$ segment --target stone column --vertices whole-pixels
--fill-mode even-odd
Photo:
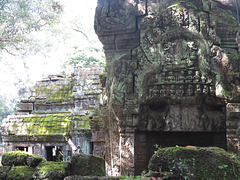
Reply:
[[[131,174],[133,177],[134,173],[134,145],[135,135],[133,130],[130,130],[130,131],[123,133],[120,134],[121,148],[121,173],[122,175],[126,175],[130,176]]]
[[[227,143],[227,147],[228,151],[237,153],[239,149],[239,135],[238,135],[240,119],[240,103],[228,103],[226,107],[227,112],[226,125],[226,131]]]
[[[139,32],[137,28],[137,16],[140,15],[138,4],[132,0],[98,0],[98,5],[96,9],[95,22],[95,30],[100,40],[103,44],[106,56],[106,67],[107,77],[104,95],[107,98],[106,103],[105,116],[102,120],[106,123],[105,142],[106,147],[105,151],[106,171],[108,175],[114,176],[124,174],[133,175],[133,170],[134,158],[133,154],[134,144],[134,136],[132,132],[125,133],[121,133],[122,126],[125,122],[123,112],[126,107],[125,100],[127,98],[133,97],[134,85],[134,78],[131,65],[132,61],[132,53],[133,49],[139,46]],[[101,149],[97,152],[97,148],[94,148],[95,153],[100,153]],[[100,147],[102,145],[98,143],[96,145]],[[143,4],[144,1],[140,0]]]

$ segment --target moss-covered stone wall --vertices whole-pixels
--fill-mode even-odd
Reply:
[[[91,68],[75,69],[71,77],[55,76],[49,76],[41,81],[38,81],[32,89],[29,97],[22,99],[20,103],[17,106],[17,110],[15,115],[8,116],[3,122],[1,128],[1,132],[5,151],[14,150],[18,148],[27,150],[31,153],[39,154],[45,157],[47,156],[46,148],[48,147],[61,148],[64,154],[64,160],[66,160],[73,154],[79,152],[88,153],[92,152],[90,144],[92,141],[96,141],[96,145],[104,142],[104,138],[96,136],[92,138],[91,131],[95,130],[93,125],[100,123],[99,116],[98,104],[101,91],[101,87],[99,75],[104,71],[100,66],[96,68]]]
[[[226,148],[226,138],[229,150],[238,150],[237,126],[234,126],[240,121],[239,111],[236,110],[237,104],[233,110],[228,109],[227,103],[238,103],[240,99],[239,89],[240,79],[238,75],[240,66],[237,36],[238,28],[234,0],[190,0],[186,1],[166,0],[162,1],[150,0],[131,1],[127,0],[99,0],[96,10],[95,23],[95,30],[104,46],[106,57],[106,65],[107,76],[102,105],[103,118],[106,123],[106,163],[108,175],[133,174],[135,169],[141,164],[142,160],[146,162],[147,150],[143,145],[149,137],[145,136],[137,136],[143,132],[216,132],[224,135],[214,139],[221,147]],[[236,112],[238,116],[225,116],[230,111]]]

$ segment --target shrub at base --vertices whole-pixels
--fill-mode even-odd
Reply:
[[[7,177],[6,180],[31,180],[32,178],[32,176],[35,170],[35,168],[31,168],[27,166],[14,166],[16,167],[12,167],[10,171],[7,173]]]
[[[38,165],[34,174],[33,175],[34,178],[37,179],[48,179],[46,178],[53,180],[61,180],[65,177],[69,175],[69,162],[59,162],[45,161],[43,162],[42,162]]]
[[[11,151],[4,153],[2,157],[2,165],[7,166],[13,166],[11,165],[18,166],[22,166],[27,165],[27,159],[29,155],[29,154],[19,151]]]
[[[193,147],[172,147],[168,148],[163,148],[158,150],[151,158],[148,166],[149,170],[148,176],[160,177],[163,179],[192,179],[199,180],[222,179],[220,180],[240,179],[240,161],[233,155],[228,153],[224,150],[220,148],[212,147],[207,148]]]
[[[70,163],[71,167],[71,175],[91,176],[105,176],[105,162],[103,158],[96,156],[92,155],[81,154],[77,155],[72,156]]]

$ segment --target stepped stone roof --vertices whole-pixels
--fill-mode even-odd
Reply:
[[[88,116],[81,117],[79,116],[75,116],[68,113],[64,113],[60,114],[41,114],[23,115],[11,116],[3,122],[8,124],[8,127],[6,127],[8,130],[8,134],[11,135],[27,135],[31,136],[36,135],[65,135],[70,132],[76,130],[90,130],[89,120]]]
[[[101,87],[99,78],[99,74],[102,73],[102,68],[86,68],[84,69],[79,69],[75,70],[71,77],[53,76],[49,76],[41,81],[38,81],[32,89],[29,97],[21,100],[21,101],[17,106],[17,111],[15,115],[11,115],[4,119],[1,128],[4,141],[27,141],[31,140],[50,141],[52,136],[56,141],[62,141],[71,134],[77,134],[86,133],[91,130],[90,124],[90,120],[95,121],[98,117],[96,107],[96,102],[98,102],[98,96],[101,92]]]

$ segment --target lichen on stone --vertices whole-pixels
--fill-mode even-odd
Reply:
[[[69,162],[57,162],[47,161],[40,163],[37,167],[35,173],[33,175],[34,178],[39,179],[45,179],[47,178],[53,180],[61,180],[68,175],[69,175]]]
[[[35,170],[35,168],[33,168],[26,166],[14,166],[16,167],[12,167],[10,171],[7,174],[7,178],[5,179],[10,180],[32,180],[32,176]]]
[[[72,156],[70,161],[71,167],[71,175],[91,176],[105,176],[105,162],[103,158],[96,156],[92,155],[81,154],[77,155]]]
[[[29,156],[29,154],[24,152],[18,151],[11,151],[4,153],[2,157],[2,162],[1,160],[2,165],[7,166],[22,166],[27,165],[27,159]]]
[[[42,82],[38,84],[36,84],[34,89],[32,92],[32,96],[39,102],[43,101],[43,103],[46,102],[57,103],[68,102],[72,100],[72,96],[74,81],[73,82],[71,78],[66,78],[68,79],[59,79],[59,80],[55,82],[51,81]]]

